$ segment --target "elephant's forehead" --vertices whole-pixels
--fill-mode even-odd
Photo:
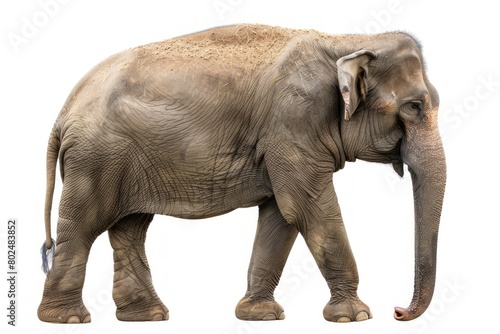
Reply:
[[[388,60],[388,69],[383,70],[383,81],[377,80],[378,83],[381,88],[385,87],[386,92],[396,98],[405,98],[409,96],[417,97],[427,92],[422,64],[419,57],[415,54],[398,57],[394,57],[394,59]]]

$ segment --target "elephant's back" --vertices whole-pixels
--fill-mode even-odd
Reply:
[[[142,60],[145,64],[159,62],[187,63],[193,66],[200,66],[215,67],[219,70],[228,70],[232,67],[244,68],[250,71],[256,71],[263,67],[272,65],[283,51],[290,40],[296,35],[304,33],[303,31],[262,25],[235,25],[216,28],[140,47],[136,49],[143,55]]]

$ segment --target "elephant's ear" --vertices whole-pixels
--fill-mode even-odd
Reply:
[[[360,103],[360,99],[365,100],[367,92],[367,85],[368,65],[370,60],[376,58],[376,54],[374,52],[367,50],[361,50],[345,56],[337,61],[339,87],[344,101],[344,118],[348,122]]]

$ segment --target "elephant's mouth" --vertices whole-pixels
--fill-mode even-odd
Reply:
[[[360,159],[368,161],[386,163],[391,163],[396,173],[402,177],[404,174],[404,164],[401,156],[401,152],[402,138],[398,138],[396,141],[390,142],[385,139],[385,140],[374,143],[373,149],[377,154],[366,154],[362,156],[359,156]]]
[[[390,156],[393,167],[396,172],[399,176],[403,177],[404,173],[404,164],[401,155],[401,148],[402,140],[401,138],[390,152],[389,156]]]

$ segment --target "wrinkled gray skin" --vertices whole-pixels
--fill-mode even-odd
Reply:
[[[402,33],[350,36],[330,36],[311,31],[301,31],[261,26],[234,26],[221,28],[128,50],[106,60],[91,71],[73,90],[57,120],[50,137],[47,156],[48,180],[46,207],[47,249],[51,250],[50,217],[56,164],[58,156],[64,185],[60,205],[55,262],[47,277],[38,317],[47,322],[89,322],[90,316],[82,301],[82,290],[89,251],[94,240],[107,230],[114,252],[115,270],[113,294],[119,320],[168,320],[168,311],[154,291],[144,249],[146,231],[155,213],[185,218],[203,218],[219,215],[241,207],[259,206],[259,219],[249,271],[247,292],[236,308],[236,317],[246,320],[271,320],[284,318],[283,308],[274,300],[273,294],[294,241],[299,233],[305,240],[330,288],[331,297],[324,309],[324,319],[341,322],[365,320],[371,317],[370,309],[357,297],[358,273],[345,230],[332,180],[333,173],[356,159],[392,164],[398,174],[403,175],[403,163],[407,164],[412,177],[415,209],[415,291],[409,308],[396,308],[394,316],[399,320],[410,320],[422,314],[431,302],[435,281],[437,237],[446,177],[445,160],[437,124],[438,94],[426,77],[420,48],[412,37]]]

